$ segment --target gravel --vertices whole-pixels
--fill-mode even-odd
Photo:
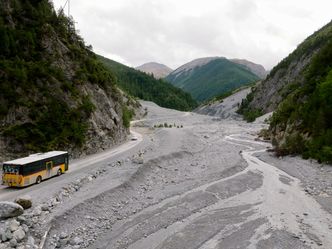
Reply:
[[[143,142],[123,153],[91,165],[53,180],[31,190],[41,193],[41,198],[33,199],[33,205],[20,216],[0,222],[0,238],[4,241],[1,245],[22,247],[35,248],[41,241],[47,230],[45,248],[126,248],[130,249],[167,248],[271,248],[277,245],[281,248],[332,248],[332,213],[328,207],[331,200],[332,172],[328,166],[320,167],[316,163],[296,158],[275,158],[267,152],[259,153],[254,151],[265,150],[269,145],[256,140],[256,133],[265,125],[261,123],[250,124],[237,120],[221,120],[190,113],[185,113],[164,109],[150,103],[142,102],[149,112],[145,121],[137,122],[134,129],[145,135]],[[165,123],[183,124],[184,129],[170,128],[153,128],[156,124]],[[48,199],[42,191],[48,191]]]

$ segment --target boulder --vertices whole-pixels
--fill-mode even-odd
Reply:
[[[25,238],[25,233],[23,229],[21,228],[23,227],[19,227],[18,230],[16,230],[13,234],[13,238],[17,241],[19,242]]]
[[[70,245],[75,246],[75,245],[79,245],[83,243],[83,239],[79,238],[80,237],[76,237],[74,238],[73,238],[69,241]]]
[[[9,227],[10,231],[13,232],[17,230],[19,228],[20,224],[17,220],[14,219],[10,222]]]
[[[68,234],[64,232],[61,232],[59,237],[60,239],[64,239],[67,238]]]
[[[6,244],[4,243],[0,243],[0,249],[8,249],[7,242]]]
[[[13,237],[12,233],[8,230],[4,233],[5,237],[5,240],[11,240]]]
[[[8,240],[8,239],[6,235],[6,231],[2,229],[1,231],[0,229],[0,243],[1,241],[4,242]]]
[[[33,215],[36,216],[40,216],[42,212],[42,210],[41,206],[39,206],[35,207],[35,209],[33,211]]]
[[[26,243],[26,246],[31,246],[29,247],[34,248],[35,246],[35,241],[33,237],[31,236],[29,236]]]
[[[27,233],[29,230],[28,226],[25,224],[23,224],[22,227],[25,233]]]
[[[17,244],[16,238],[15,240],[14,238],[10,240],[9,244],[12,248],[16,248]]]
[[[139,157],[134,157],[132,161],[133,163],[138,164],[143,164],[144,162],[144,160],[142,156],[137,156]]]
[[[22,214],[23,214],[24,211],[22,206],[16,203],[12,202],[2,201],[4,202],[0,202],[0,219],[4,219],[14,217],[16,217]]]
[[[32,205],[32,200],[30,196],[26,195],[27,196],[18,197],[15,201],[16,203],[20,205],[25,209],[27,209],[31,207]]]
[[[45,204],[41,206],[41,210],[44,211],[50,211],[50,209],[48,205]]]

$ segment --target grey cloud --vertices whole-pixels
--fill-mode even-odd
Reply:
[[[250,0],[232,0],[230,6],[230,10],[228,11],[228,15],[236,21],[242,22],[240,21],[245,21],[253,15],[254,15],[258,8],[255,2]]]
[[[77,22],[77,26],[86,42],[94,47],[95,51],[134,66],[150,61],[156,61],[174,68],[195,58],[209,56],[224,56],[232,58],[245,58],[264,65],[265,67],[270,68],[292,51],[296,45],[330,19],[330,13],[322,6],[317,10],[311,7],[316,5],[298,0],[279,0],[207,0],[203,1],[195,0],[94,0],[72,0],[72,14]],[[54,0],[56,6],[60,6],[66,0]],[[328,4],[329,0],[319,0]]]

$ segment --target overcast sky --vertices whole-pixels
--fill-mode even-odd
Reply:
[[[130,66],[137,66],[147,62],[153,61],[165,64],[174,69],[196,58],[212,56],[224,56],[228,58],[242,58],[261,64],[269,70],[292,51],[308,36],[329,22],[332,18],[332,0],[326,0],[92,0],[70,0],[71,6],[71,14],[76,22],[76,27],[87,43],[92,45],[95,52]],[[54,0],[54,4],[57,9],[65,4],[66,0]]]

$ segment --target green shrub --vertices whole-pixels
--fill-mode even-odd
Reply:
[[[122,117],[123,121],[123,125],[127,128],[131,127],[130,126],[130,122],[132,119],[135,113],[134,112],[134,111],[125,106],[123,106],[122,109],[123,115]]]
[[[255,89],[251,89],[253,90],[247,95],[245,99],[243,99],[239,108],[237,111],[237,113],[243,115],[243,117],[247,122],[251,122],[255,121],[256,118],[263,115],[262,111],[258,109],[251,108],[250,106],[250,102],[253,100],[255,92]]]
[[[271,129],[285,130],[288,125],[292,125],[296,131],[286,136],[286,145],[282,149],[287,153],[297,153],[302,154],[304,158],[314,158],[321,162],[326,162],[331,163],[332,133],[332,68],[332,41],[329,41],[313,58],[311,63],[306,70],[304,82],[283,101],[273,115],[270,123]],[[306,134],[308,137],[307,141],[303,141],[300,134]]]
[[[243,114],[243,118],[248,122],[252,122],[256,120],[256,118],[262,116],[263,114],[261,110],[255,109],[248,109],[244,111],[242,111],[244,112],[240,114]]]

